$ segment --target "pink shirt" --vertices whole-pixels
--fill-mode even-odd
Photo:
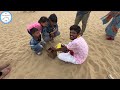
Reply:
[[[27,26],[27,30],[30,31],[30,29],[34,28],[32,27],[37,28],[41,33],[42,29],[42,25],[41,27],[40,23],[36,22],[34,23],[33,23]]]
[[[69,44],[67,46],[68,49],[73,51],[74,53],[74,58],[75,58],[77,63],[79,64],[83,63],[86,59],[88,55],[88,49],[89,49],[87,44],[85,40],[83,39],[85,38],[80,37],[76,39],[71,42],[69,42]]]

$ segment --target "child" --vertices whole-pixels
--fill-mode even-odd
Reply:
[[[47,17],[44,16],[40,18],[38,22],[33,23],[29,25],[28,25],[27,29],[28,33],[32,36],[32,34],[30,32],[33,27],[38,29],[40,33],[42,31],[42,27],[45,26],[47,26],[47,21],[48,21]]]
[[[62,47],[57,49],[53,47],[52,49],[56,51],[61,51],[63,52],[58,54],[58,58],[63,61],[68,62],[75,64],[82,64],[86,59],[88,55],[88,46],[86,42],[82,36],[80,34],[81,29],[78,25],[74,25],[70,27],[70,39],[72,40],[69,44],[65,46],[66,45],[62,45]]]
[[[35,51],[36,54],[40,55],[44,45],[45,45],[45,42],[43,41],[41,41],[41,35],[38,29],[36,28],[32,28],[30,32],[32,36],[32,39],[30,41],[30,45],[32,50]]]
[[[54,38],[59,35],[60,35],[60,32],[58,30],[57,20],[57,16],[55,14],[51,14],[49,17],[48,26],[43,28],[42,33],[43,40],[47,42],[53,40],[53,38]]]

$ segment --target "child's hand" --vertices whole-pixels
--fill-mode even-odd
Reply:
[[[54,37],[54,33],[51,33],[51,37]]]
[[[61,43],[61,47],[66,47],[66,45],[62,44]]]
[[[51,47],[52,50],[55,51],[56,51],[56,48],[55,47]]]

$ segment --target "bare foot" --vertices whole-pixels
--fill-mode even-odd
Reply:
[[[11,67],[9,66],[7,67],[2,70],[1,69],[2,75],[1,74],[0,79],[2,79],[11,71]]]
[[[2,66],[0,66],[0,71],[9,66],[11,65],[8,63]]]

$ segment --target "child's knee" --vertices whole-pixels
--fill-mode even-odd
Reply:
[[[57,35],[60,35],[60,32],[58,30]]]

